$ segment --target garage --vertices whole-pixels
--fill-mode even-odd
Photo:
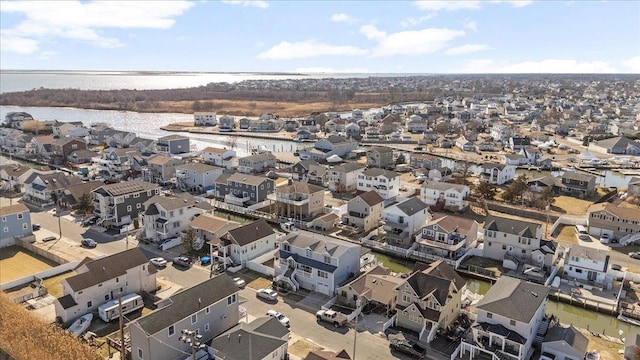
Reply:
[[[320,282],[318,282],[316,286],[316,291],[325,295],[331,295],[330,290],[330,288],[328,284]]]

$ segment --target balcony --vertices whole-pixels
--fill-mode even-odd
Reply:
[[[405,231],[397,232],[391,231],[387,231],[385,235],[385,238],[389,239],[398,240],[404,240],[410,237],[410,236],[409,232]]]
[[[267,195],[267,198],[276,202],[290,204],[296,206],[302,206],[309,203],[310,199],[309,199],[308,195],[294,194],[285,194],[273,193]]]
[[[451,251],[456,251],[464,247],[466,243],[466,237],[459,236],[453,239],[451,237],[448,239],[443,241],[437,240],[432,236],[419,235],[416,241],[422,245],[436,248],[445,249]]]
[[[363,219],[370,215],[368,214],[355,212],[353,211],[349,211],[348,214],[351,217],[355,218],[359,218]]]
[[[226,194],[223,202],[228,203],[233,205],[244,206],[244,203],[250,200],[250,196],[247,194],[244,196],[240,197],[233,194]]]
[[[406,222],[398,222],[397,220],[385,219],[385,223],[386,225],[384,227],[385,231],[388,231],[394,228],[401,229],[407,228],[410,225]]]

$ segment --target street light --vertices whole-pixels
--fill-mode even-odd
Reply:
[[[203,336],[199,334],[192,330],[183,329],[181,332],[183,335],[178,339],[186,344],[187,344],[191,347],[192,357],[193,360],[196,360],[196,356],[197,350],[204,349],[206,348],[206,345],[201,342]]]

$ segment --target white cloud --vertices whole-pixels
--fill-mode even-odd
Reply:
[[[269,4],[265,1],[261,0],[222,0],[222,3],[234,5],[239,5],[243,7],[257,7],[263,9],[269,8]]]
[[[294,70],[294,72],[301,73],[370,73],[370,71],[366,69],[362,68],[340,69],[331,68],[325,67],[309,67],[305,68],[298,68]]]
[[[419,24],[434,17],[436,13],[432,12],[424,16],[422,16],[418,18],[410,17],[402,21],[401,22],[401,26],[406,27],[414,26]]]
[[[529,61],[511,64],[504,62],[498,63],[489,59],[475,59],[466,62],[462,68],[456,70],[466,73],[615,73],[617,71],[607,63],[602,61],[582,62],[569,59],[549,59],[538,61]]]
[[[88,2],[70,1],[52,3],[47,1],[7,2],[3,0],[0,12],[20,14],[26,18],[13,28],[2,29],[2,35],[3,50],[25,53],[34,53],[41,42],[57,38],[62,38],[76,40],[107,48],[123,46],[119,39],[102,35],[97,31],[110,28],[131,29],[136,28],[167,29],[172,27],[175,22],[174,17],[179,16],[195,4],[187,1],[165,1],[161,2],[131,1],[127,2],[105,1]]]
[[[289,42],[283,42],[258,55],[258,58],[263,59],[287,59],[308,58],[331,55],[350,56],[359,56],[366,55],[370,52],[368,50],[346,45],[333,45],[321,43],[314,40],[308,40],[306,41],[293,43]]]
[[[514,7],[524,7],[529,5],[534,2],[531,0],[513,0],[509,1],[493,0],[492,3],[508,3],[512,5]]]
[[[360,32],[369,39],[379,41],[372,52],[372,56],[379,57],[398,55],[412,55],[434,53],[444,48],[449,42],[457,37],[464,35],[464,31],[439,28],[429,28],[417,31],[405,31],[389,34],[379,30],[372,25],[365,25],[360,28]]]
[[[622,64],[631,70],[631,72],[636,73],[640,73],[640,56],[638,56],[625,60],[622,61]]]
[[[458,55],[476,52],[484,51],[494,49],[486,44],[467,44],[464,45],[448,49],[443,53],[446,55]]]
[[[38,59],[42,60],[46,60],[57,54],[57,52],[55,51],[42,51],[38,57]]]
[[[422,10],[435,11],[439,11],[444,10],[444,11],[469,10],[477,10],[481,8],[481,4],[480,1],[435,1],[425,0],[423,1],[416,1],[415,4],[418,8]]]
[[[471,30],[475,32],[477,32],[477,22],[475,21],[469,21],[463,26],[466,28]]]
[[[334,22],[348,22],[350,23],[355,21],[355,19],[349,15],[344,13],[336,13],[338,14],[333,14],[331,17],[331,21]]]

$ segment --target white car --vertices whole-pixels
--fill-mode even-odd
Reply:
[[[234,283],[239,287],[242,288],[244,288],[246,284],[245,280],[239,277],[235,277],[237,278],[233,278]]]
[[[260,289],[256,291],[256,296],[263,299],[270,301],[277,301],[277,292],[271,289],[269,289],[263,288],[265,289]]]
[[[167,260],[161,257],[155,257],[150,259],[150,262],[154,265],[158,267],[166,267],[167,265]]]
[[[290,322],[288,318],[282,314],[277,311],[272,309],[267,312],[267,315],[274,317],[284,326],[288,328],[289,326],[290,328]]]

